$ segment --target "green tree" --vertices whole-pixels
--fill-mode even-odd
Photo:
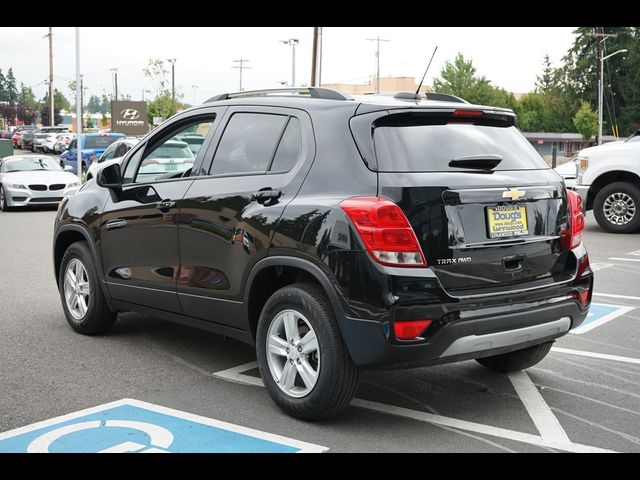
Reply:
[[[151,125],[154,117],[160,117],[166,119],[173,115],[175,112],[175,108],[172,101],[171,94],[158,96],[148,104],[148,120]]]
[[[19,102],[24,108],[31,109],[39,109],[40,104],[37,100],[35,95],[31,87],[25,86],[22,82],[19,95]]]
[[[88,102],[87,107],[88,112],[93,113],[100,113],[101,111],[101,101],[99,97],[95,95],[91,95]]]
[[[5,76],[2,72],[2,69],[0,69],[0,101],[8,101],[8,93],[6,89],[6,80]]]
[[[169,71],[166,67],[164,61],[160,59],[149,59],[147,66],[143,68],[144,75],[153,83],[156,97],[164,96],[171,93],[170,87],[170,83],[168,79],[168,75]]]
[[[71,109],[71,105],[68,99],[61,92],[54,88],[54,110],[64,110],[68,111]],[[43,98],[42,103],[43,105],[48,106],[49,104],[49,97],[47,92]]]
[[[590,104],[582,100],[581,105],[573,119],[573,123],[578,131],[582,136],[583,141],[586,145],[590,140],[598,131],[598,114],[592,110]]]
[[[546,131],[543,123],[544,111],[544,106],[543,95],[536,93],[530,93],[523,96],[518,102],[514,110],[518,117],[519,127],[522,131],[529,132],[537,132]]]
[[[111,112],[111,99],[105,94],[103,94],[101,100],[101,107],[100,112],[104,115]]]
[[[13,103],[18,102],[19,97],[19,93],[16,84],[16,80],[12,68],[9,68],[5,81],[5,89],[7,93],[9,101]]]

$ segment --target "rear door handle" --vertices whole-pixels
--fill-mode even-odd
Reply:
[[[255,200],[259,203],[264,203],[270,200],[275,200],[279,198],[283,193],[279,190],[274,190],[270,188],[266,188],[268,189],[263,189],[253,193],[251,196],[251,201]]]
[[[164,200],[156,203],[156,208],[157,208],[162,211],[167,211],[172,208],[176,206],[176,202],[174,201],[168,200]]]
[[[114,219],[106,222],[106,226],[107,230],[111,230],[121,228],[127,225],[127,220],[123,219]]]

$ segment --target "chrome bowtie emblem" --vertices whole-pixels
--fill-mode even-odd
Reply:
[[[509,198],[512,200],[516,200],[525,195],[525,191],[518,190],[517,188],[511,188],[507,191],[503,192],[502,197],[505,198]]]

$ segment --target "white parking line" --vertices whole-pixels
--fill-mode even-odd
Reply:
[[[615,453],[615,451],[571,442],[566,436],[561,426],[553,426],[547,417],[543,421],[540,413],[545,408],[538,404],[535,414],[545,433],[545,437],[501,428],[404,408],[382,403],[357,398],[352,401],[352,406],[358,407],[386,414],[394,415],[442,426],[446,426],[521,442],[542,447],[546,447],[569,452],[585,453]],[[239,383],[255,386],[264,386],[262,379],[241,373],[257,368],[257,362],[255,361],[212,374],[217,377]],[[525,397],[530,406],[533,405],[532,395],[528,393]],[[535,401],[544,403],[544,399],[540,398]],[[531,413],[525,403],[525,408]],[[562,437],[562,441],[557,441]]]
[[[571,442],[558,420],[542,397],[538,390],[525,371],[509,372],[508,376],[513,386],[538,430],[542,438],[546,441],[564,444]]]
[[[596,353],[594,352],[582,351],[557,347],[552,347],[551,350],[556,352],[574,355],[587,357],[604,359],[634,364],[640,364],[640,359],[638,358],[626,357],[614,355]]]
[[[614,298],[624,299],[640,301],[640,297],[614,294],[599,293],[595,292],[593,294],[594,296],[598,296]]]
[[[610,257],[609,260],[623,261],[634,262],[640,262],[640,259],[621,258],[619,257]]]
[[[548,447],[569,452],[608,453],[612,453],[613,451],[585,445],[573,443],[562,443],[546,440],[539,436],[457,419],[404,408],[361,399],[355,399],[352,403],[352,405],[377,412],[399,416],[433,424],[452,427],[530,444],[542,447]]]

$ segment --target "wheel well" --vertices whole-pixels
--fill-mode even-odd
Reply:
[[[264,305],[271,295],[281,288],[285,286],[297,283],[315,283],[321,285],[316,278],[308,272],[300,268],[288,266],[271,266],[265,268],[258,273],[251,284],[248,299],[248,321],[253,338],[255,339],[259,317]]]
[[[592,209],[595,198],[600,190],[607,185],[616,182],[628,182],[640,186],[640,177],[633,173],[626,171],[611,171],[599,176],[592,184],[589,190],[587,201],[587,208]]]
[[[59,275],[58,275],[63,256],[70,245],[79,241],[85,241],[87,240],[83,234],[75,230],[68,230],[60,233],[56,240],[54,251],[54,263],[56,282],[58,282]]]

